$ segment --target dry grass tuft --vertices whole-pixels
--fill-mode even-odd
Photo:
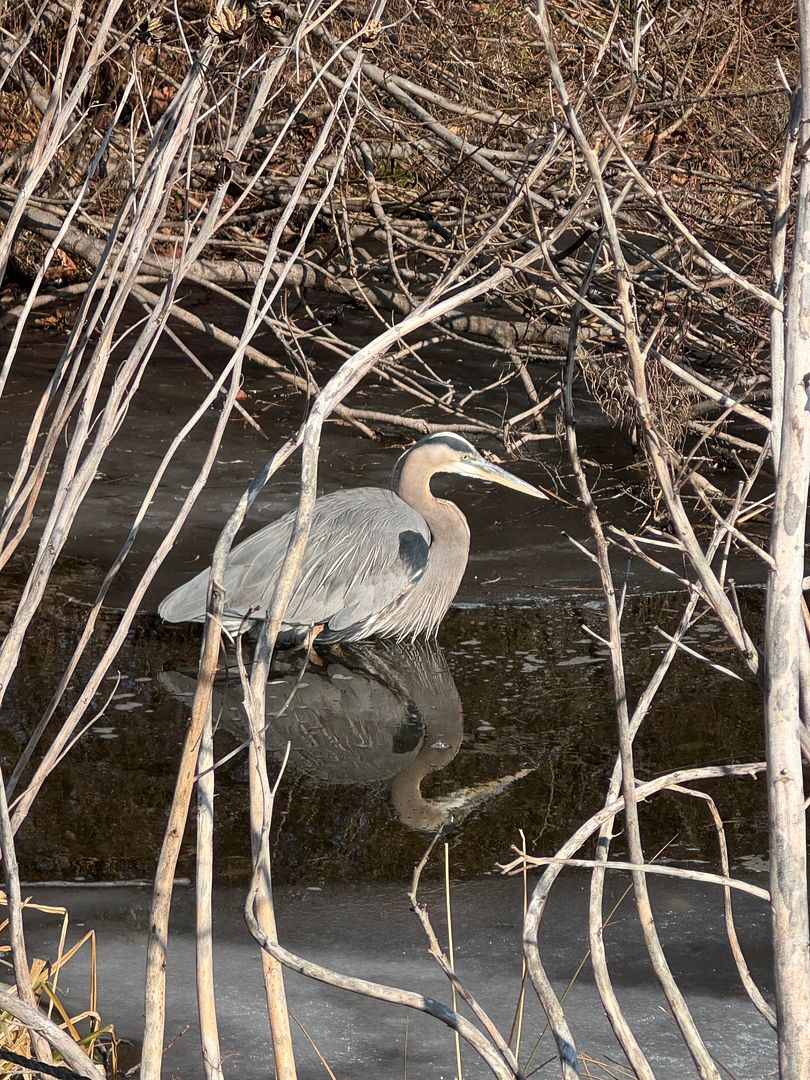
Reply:
[[[23,909],[52,917],[59,923],[58,940],[55,958],[48,960],[34,958],[31,963],[31,980],[34,993],[41,1008],[62,1027],[87,1054],[90,1059],[103,1063],[116,1076],[118,1065],[117,1041],[113,1025],[103,1025],[97,1006],[97,960],[95,931],[91,929],[72,945],[68,946],[69,914],[65,907],[38,904],[28,898],[23,901]],[[60,996],[58,979],[66,966],[83,951],[85,955],[89,949],[89,991],[87,1007],[78,1012],[73,1012],[73,1006],[68,1007]],[[35,1057],[29,1030],[8,1014],[0,1011],[0,1075],[20,1074],[20,1066],[2,1060],[3,1048],[27,1057]],[[0,957],[9,956],[11,946],[4,941],[0,945]],[[0,936],[8,930],[8,918],[0,921]],[[0,906],[7,906],[6,895],[0,892]]]

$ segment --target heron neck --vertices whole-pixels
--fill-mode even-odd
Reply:
[[[424,461],[420,464],[417,457],[415,462],[406,458],[401,469],[397,485],[397,495],[421,517],[430,531],[431,540],[426,567],[414,585],[403,594],[390,618],[391,632],[396,636],[412,638],[422,633],[434,636],[459,587],[467,564],[469,549],[469,529],[462,511],[452,502],[435,498],[429,488],[433,470],[425,467]]]
[[[466,520],[458,506],[450,501],[436,498],[430,488],[431,479],[436,474],[406,459],[401,470],[397,486],[397,495],[420,513],[427,523],[435,539],[440,540],[457,538],[460,532],[469,536]]]

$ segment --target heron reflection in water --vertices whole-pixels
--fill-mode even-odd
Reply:
[[[448,431],[423,438],[399,458],[394,475],[394,491],[368,487],[331,492],[316,501],[307,545],[294,591],[287,607],[279,638],[282,643],[302,642],[317,633],[319,643],[360,640],[376,636],[401,640],[434,637],[461,583],[469,555],[469,527],[456,503],[433,496],[429,483],[437,473],[451,473],[493,482],[544,500],[546,493],[486,460],[467,440]],[[233,548],[224,572],[225,606],[221,625],[231,634],[239,634],[264,618],[296,518],[294,510],[263,528]],[[209,569],[205,570],[165,598],[158,611],[167,622],[205,621]]]
[[[421,793],[422,780],[428,775],[447,766],[457,755],[462,744],[463,720],[461,701],[443,652],[436,645],[417,643],[396,647],[379,644],[342,650],[339,661],[330,661],[320,670],[309,669],[299,683],[298,672],[272,678],[266,689],[267,752],[280,759],[291,745],[287,768],[327,786],[389,781],[392,805],[399,820],[409,828],[432,831],[449,821],[458,821],[526,774],[528,770],[428,800]],[[249,729],[242,705],[243,693],[238,677],[215,682],[213,709],[220,729],[243,742]],[[174,671],[161,672],[159,680],[177,699],[191,704],[197,679]]]

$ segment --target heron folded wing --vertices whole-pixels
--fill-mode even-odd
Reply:
[[[284,619],[286,625],[308,627],[322,623],[337,636],[352,627],[364,626],[393,604],[416,584],[426,568],[431,538],[430,530],[422,517],[392,492],[374,488],[361,488],[324,497],[319,501],[300,575]]]
[[[430,530],[421,515],[392,492],[375,488],[359,488],[327,494],[316,501],[309,539],[296,585],[284,618],[284,629],[305,629],[321,623],[337,633],[367,622],[395,602],[415,585],[426,568],[431,537]],[[237,629],[244,618],[261,618],[269,605],[296,517],[294,510],[253,534],[231,551],[224,575],[226,622],[229,629]],[[163,618],[172,622],[204,620],[208,573],[207,569],[165,598],[158,609]]]

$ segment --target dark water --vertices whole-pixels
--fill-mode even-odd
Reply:
[[[612,690],[605,650],[581,629],[603,630],[601,601],[585,595],[529,608],[461,609],[449,613],[436,648],[372,644],[323,653],[324,667],[309,668],[283,716],[270,720],[269,743],[277,767],[290,740],[291,754],[275,807],[274,870],[278,883],[309,884],[344,881],[405,881],[436,827],[447,824],[455,876],[479,875],[507,857],[522,828],[530,848],[548,853],[599,804],[615,754]],[[200,631],[168,629],[147,613],[138,621],[91,707],[104,713],[49,780],[18,837],[23,873],[30,878],[132,879],[151,875],[164,827],[193,689]],[[680,766],[759,759],[762,752],[758,693],[752,684],[723,679],[696,660],[680,656],[637,740],[638,775],[644,779]],[[7,776],[42,713],[82,620],[85,605],[70,599],[70,579],[33,628],[6,708],[0,743]],[[217,867],[221,880],[243,881],[249,872],[246,755],[244,748],[217,769]],[[670,841],[669,857],[712,859],[715,844],[704,808],[696,800],[663,794],[644,810],[645,839],[651,853]],[[640,688],[660,656],[662,641],[652,627],[675,628],[679,598],[662,595],[629,601],[625,621],[630,686]],[[734,858],[744,859],[764,852],[764,785],[750,780],[728,780],[711,785],[729,827]],[[218,683],[216,756],[228,756],[246,738],[236,674]],[[279,712],[295,682],[302,654],[289,651],[268,694],[268,708]],[[692,643],[730,664],[721,634],[709,623],[697,626]],[[74,682],[79,689],[116,618],[108,613]],[[191,842],[185,848],[180,871],[193,872]]]
[[[459,502],[470,520],[473,551],[457,602],[441,629],[438,652],[429,655],[380,645],[326,657],[324,670],[309,671],[292,707],[270,729],[277,760],[289,737],[293,753],[276,802],[275,873],[278,882],[406,879],[433,829],[448,824],[456,876],[490,872],[524,830],[530,847],[548,852],[600,802],[616,748],[611,684],[604,649],[581,629],[604,630],[593,565],[567,538],[589,539],[582,511],[443,477],[436,486]],[[229,424],[211,479],[153,587],[92,708],[105,711],[48,781],[19,837],[23,873],[30,878],[140,879],[152,873],[172,792],[199,646],[199,630],[168,629],[152,613],[161,595],[204,565],[233,503],[267,457],[301,421],[302,400],[278,387],[271,375],[250,368],[246,406],[267,435],[267,442],[240,421]],[[0,727],[0,755],[8,776],[47,705],[106,569],[123,541],[148,482],[171,438],[209,385],[174,349],[160,349],[80,511],[44,602],[29,632]],[[720,676],[689,657],[679,656],[640,735],[637,749],[639,777],[648,777],[677,766],[760,759],[762,752],[760,701],[756,687]],[[644,595],[672,581],[615,553],[616,577],[630,587],[624,620],[630,688],[638,691],[665,646],[654,627],[675,628],[682,601],[672,595]],[[198,470],[216,414],[214,409],[182,446],[106,602],[124,604]],[[581,439],[592,481],[612,521],[638,526],[639,505],[622,493],[632,486],[635,466],[627,442],[584,400]],[[14,469],[29,418],[63,345],[59,340],[38,339],[17,361],[0,406],[0,488]],[[321,489],[387,481],[406,438],[399,434],[372,443],[345,426],[330,424],[325,433],[320,472]],[[243,881],[249,866],[244,751],[217,770],[217,866],[221,879]],[[692,858],[713,858],[714,837],[696,800],[664,794],[643,810],[647,848]],[[735,858],[755,857],[764,851],[762,784],[738,780],[712,786],[729,825]],[[530,480],[566,489],[566,465],[557,442],[538,442],[510,468]],[[250,514],[250,530],[295,504],[298,468],[294,460],[272,483]],[[438,352],[438,369],[459,384],[488,382],[496,366],[484,350],[460,358]],[[114,606],[107,608],[53,725],[78,696],[119,617]],[[234,686],[223,688],[216,753],[225,757],[243,738]],[[31,555],[21,547],[0,580],[0,632],[12,613]],[[735,666],[721,633],[708,621],[698,625],[690,640],[720,661]],[[411,405],[373,383],[356,390],[355,401],[402,409]],[[508,386],[482,399],[494,411],[515,407]],[[54,483],[49,475],[29,541],[33,541]],[[734,569],[738,582],[752,579],[752,567],[743,561]],[[758,595],[749,589],[745,607],[757,619]],[[288,691],[280,684],[270,696],[277,706]],[[182,871],[192,870],[191,848],[185,848]],[[536,374],[553,384],[555,370]]]

